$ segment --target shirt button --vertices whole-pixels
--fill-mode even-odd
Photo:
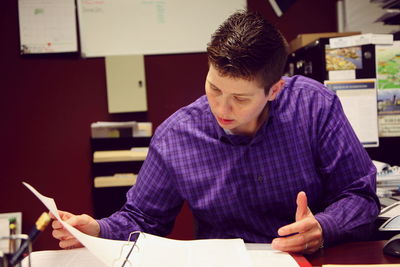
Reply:
[[[262,176],[258,176],[257,180],[258,180],[259,183],[262,183],[263,181],[263,177]]]

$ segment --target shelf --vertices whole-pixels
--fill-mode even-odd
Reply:
[[[95,218],[101,218],[108,217],[123,206],[126,201],[126,194],[129,190],[136,182],[136,177],[139,172],[148,153],[151,137],[121,137],[117,138],[91,138],[91,152],[93,157],[91,167],[92,167],[93,187],[92,191],[93,199],[93,210]]]
[[[140,148],[135,148],[131,150],[120,150],[102,151],[98,151],[94,152],[93,157],[93,162],[95,163],[112,162],[135,161],[144,161],[147,156],[148,152],[148,147],[144,147]]]
[[[135,184],[136,183],[137,175],[133,174],[122,174],[124,175],[105,176],[95,177],[94,180],[94,186],[95,188],[114,187],[131,186]]]

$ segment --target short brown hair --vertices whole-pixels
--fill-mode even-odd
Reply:
[[[211,41],[207,46],[208,60],[221,74],[236,78],[243,78],[249,80],[260,78],[265,90],[266,95],[269,91],[270,87],[280,79],[283,74],[288,52],[288,46],[286,41],[278,29],[268,22],[259,14],[248,11],[238,11],[229,17],[217,30],[212,36]]]

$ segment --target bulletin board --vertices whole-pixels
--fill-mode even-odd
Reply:
[[[20,50],[21,54],[61,53],[62,52],[74,52],[78,51],[76,25],[75,4],[74,0],[60,0],[54,1],[32,0],[18,0],[18,12],[20,39]]]
[[[246,8],[246,0],[78,0],[78,14],[82,57],[97,57],[117,55],[145,54],[166,54],[204,52],[212,34],[227,17],[237,10]]]

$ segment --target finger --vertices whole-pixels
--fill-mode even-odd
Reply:
[[[76,215],[66,211],[60,211],[59,209],[58,213],[59,211],[59,215],[62,220],[65,221],[72,217],[76,216]]]
[[[74,238],[75,239],[64,240],[60,241],[59,244],[60,248],[65,248],[63,249],[72,248],[82,247],[81,243]]]
[[[315,228],[314,228],[309,231],[285,237],[280,237],[273,240],[275,240],[280,243],[281,246],[285,247],[289,247],[296,246],[303,247],[308,243],[314,242],[315,244],[319,243],[320,237],[321,236],[319,231]],[[310,246],[310,244],[307,245]]]
[[[54,220],[52,223],[52,227],[54,230],[63,229],[63,225],[57,220]]]
[[[51,212],[49,212],[51,218],[53,219],[57,219],[58,218],[56,217],[61,217],[64,212],[60,210],[57,210],[57,216],[55,214]]]
[[[287,248],[299,246],[303,246],[309,241],[306,237],[306,234],[296,234],[291,236],[281,237],[275,238],[273,241],[275,247],[279,248],[281,250],[286,250]]]
[[[49,214],[52,220],[53,219],[57,219],[52,212],[49,212]]]
[[[75,215],[71,213],[63,211],[58,211],[61,219],[65,222],[69,223],[70,225],[75,226],[84,225],[88,223],[89,219],[88,220],[88,215]],[[57,220],[55,220],[54,222],[53,220],[52,227],[55,229],[59,229],[63,228],[63,225]],[[54,216],[53,213],[52,216]]]
[[[280,245],[279,242],[277,246],[276,243],[273,243],[271,248],[285,252],[291,253],[295,253],[310,254],[318,250],[319,248],[318,244],[316,241],[312,241],[304,244],[300,244],[288,246]]]
[[[284,226],[279,229],[278,230],[278,235],[282,236],[286,236],[290,235],[295,234],[306,232],[315,227],[316,227],[317,222],[315,221],[313,217],[310,217],[306,218]]]
[[[63,230],[53,230],[52,232],[52,236],[57,239],[61,240],[65,240],[70,239],[73,237],[67,230],[61,229]]]
[[[312,241],[305,243],[306,244],[287,246],[282,246],[279,250],[284,252],[293,253],[311,254],[319,249],[319,243],[316,241]]]
[[[87,225],[90,221],[90,219],[92,218],[85,214],[81,214],[83,215],[74,215],[69,218],[64,222],[66,222],[72,226],[82,226]]]
[[[70,218],[74,216],[72,213],[67,212],[58,210],[58,214],[60,219],[64,221],[69,219]],[[51,218],[55,219],[52,223],[52,227],[55,229],[59,229],[64,227],[62,225],[55,216],[54,214],[50,213]]]
[[[273,240],[272,244],[272,248],[287,252],[299,252],[303,253],[308,252],[306,253],[317,251],[315,250],[319,249],[320,243],[317,232],[312,234],[300,234],[288,237],[282,238],[277,238]]]
[[[50,213],[51,218],[58,221],[58,219],[59,217],[61,220],[65,221],[74,216],[75,216],[74,214],[64,211],[58,210],[57,213],[58,211],[58,218],[56,216],[52,213]]]
[[[308,206],[307,197],[305,193],[305,192],[302,191],[298,193],[296,201],[297,206],[295,218],[297,222],[307,216],[309,211]]]
[[[286,252],[300,252],[304,250],[305,248],[305,244],[307,243],[293,242],[289,242],[288,240],[284,240],[287,238],[275,238],[272,242],[271,246],[274,249]]]
[[[307,218],[302,221],[309,221],[308,225],[312,227],[307,231],[302,232],[294,235],[283,237],[277,238],[273,240],[273,248],[289,252],[313,252],[319,249],[321,245],[322,239],[322,230],[317,220],[311,218]]]

